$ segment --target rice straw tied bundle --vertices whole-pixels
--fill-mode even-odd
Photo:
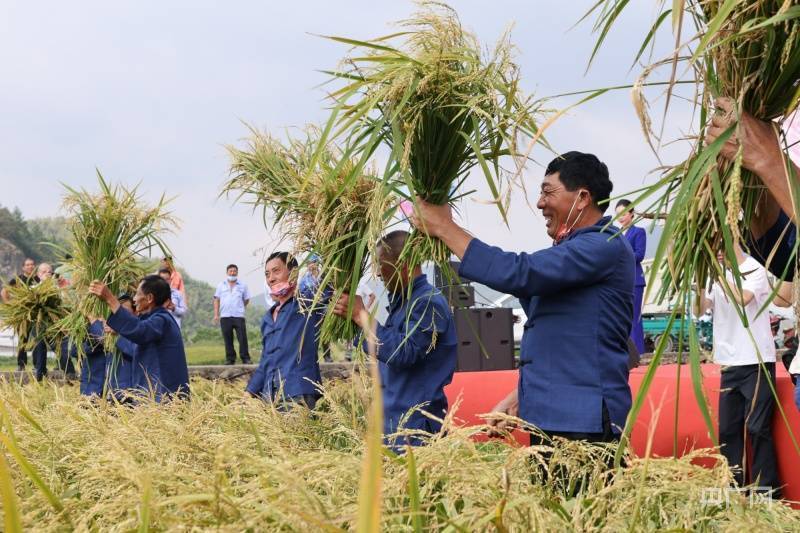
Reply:
[[[374,174],[364,167],[363,161],[349,156],[354,152],[346,147],[342,149],[330,143],[324,146],[319,145],[320,131],[314,127],[308,127],[302,139],[292,138],[285,144],[268,135],[253,131],[246,150],[229,147],[232,176],[223,189],[226,193],[238,192],[239,198],[247,196],[250,203],[263,209],[265,222],[269,213],[273,214],[285,237],[291,240],[295,254],[315,252],[321,257],[324,265],[318,290],[311,302],[298,299],[314,308],[327,300],[336,301],[345,291],[354,297],[360,280],[367,268],[370,245],[377,240],[385,221],[391,213],[394,200]],[[330,308],[325,311],[320,330],[320,343],[349,341],[355,338],[358,330],[353,322],[334,315]]]
[[[163,196],[152,208],[146,205],[135,187],[131,189],[118,185],[110,185],[98,171],[99,192],[93,193],[68,187],[63,205],[70,215],[67,225],[71,235],[72,259],[67,263],[72,272],[72,284],[74,303],[69,314],[55,326],[82,352],[84,341],[88,338],[87,321],[106,317],[109,312],[108,306],[101,300],[86,293],[92,280],[99,280],[106,284],[114,294],[131,290],[145,273],[143,261],[155,247],[165,256],[172,255],[162,239],[163,233],[175,227],[177,221],[166,211],[167,199]],[[106,352],[114,352],[114,339],[107,335],[104,341]]]
[[[66,312],[61,296],[61,292],[54,279],[50,278],[37,283],[29,285],[20,281],[7,287],[9,300],[0,304],[0,323],[13,329],[21,340],[26,340],[21,347],[25,349],[31,349],[39,340],[45,340],[49,346],[54,347],[57,340],[52,329],[53,325],[63,318]]]
[[[369,141],[363,144],[365,150],[372,151],[379,142],[391,149],[384,178],[402,196],[415,202],[417,196],[436,204],[452,203],[469,193],[460,191],[472,168],[479,167],[485,178],[495,204],[505,221],[512,175],[500,167],[502,158],[516,156],[518,135],[536,137],[538,131],[534,120],[540,105],[522,94],[519,87],[519,70],[512,60],[513,49],[507,32],[489,55],[484,54],[476,37],[463,29],[455,12],[443,3],[421,2],[421,11],[401,24],[403,32],[366,41],[340,37],[329,38],[355,47],[341,70],[329,73],[333,80],[342,80],[345,85],[331,93],[334,106],[328,125],[332,137],[343,136]],[[405,251],[414,265],[430,259],[448,268],[449,252],[442,243],[415,232]]]

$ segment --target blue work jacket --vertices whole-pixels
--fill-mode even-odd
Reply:
[[[302,310],[295,296],[286,301],[277,316],[277,321],[273,319],[273,312],[278,303],[274,304],[265,314],[261,323],[262,343],[262,352],[260,361],[246,388],[249,393],[269,401],[274,401],[279,391],[283,386],[283,399],[289,399],[300,396],[320,396],[317,386],[321,381],[318,359],[318,328],[321,317],[320,311],[308,312]]]
[[[80,394],[87,396],[102,396],[106,378],[106,354],[103,346],[104,330],[102,321],[96,320],[90,324],[88,328],[89,338],[84,344],[84,356],[81,361]]]
[[[796,256],[794,249],[797,237],[797,227],[782,210],[776,221],[761,238],[754,240],[750,238],[749,247],[752,257],[767,267],[770,272],[779,278],[789,282],[793,281]]]
[[[625,234],[634,254],[635,266],[635,270],[634,287],[642,287],[646,285],[643,269],[641,263],[645,256],[646,250],[646,230],[632,225]]]
[[[627,344],[633,316],[634,259],[630,245],[609,222],[610,217],[605,217],[595,225],[574,231],[558,245],[532,253],[510,253],[473,239],[465,252],[459,271],[462,276],[485,284],[492,288],[518,297],[527,315],[522,342],[518,392],[520,418],[546,431],[593,433],[602,433],[602,407],[605,402],[615,433],[621,433],[631,406]]]
[[[405,291],[389,295],[388,317],[384,324],[376,326],[377,356],[381,380],[384,414],[383,435],[390,435],[396,432],[404,416],[413,408],[417,407],[439,418],[443,418],[449,406],[443,388],[451,382],[456,367],[457,351],[457,337],[452,312],[447,301],[439,290],[430,285],[425,276],[421,275],[413,279],[410,294]],[[440,430],[441,425],[416,409],[403,423],[401,427],[435,433]],[[417,444],[412,438],[410,444]],[[368,351],[365,341],[363,348]]]
[[[128,390],[132,388],[133,378],[134,357],[137,351],[137,345],[124,337],[118,336],[116,341],[117,353],[108,359],[107,373],[109,377],[109,387],[112,392]]]
[[[137,345],[133,359],[132,388],[154,393],[157,399],[164,393],[185,395],[189,393],[189,378],[183,342],[179,326],[167,309],[159,307],[137,317],[121,307],[108,318],[107,324],[122,336]]]

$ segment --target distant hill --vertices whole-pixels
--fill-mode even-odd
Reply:
[[[63,250],[67,245],[68,237],[64,217],[53,217],[34,219],[25,219],[22,213],[18,208],[10,209],[0,206],[0,254],[0,278],[4,281],[17,274],[25,257],[32,257],[37,263],[44,261],[56,264],[62,259]]]

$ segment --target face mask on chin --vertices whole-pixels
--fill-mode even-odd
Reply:
[[[575,226],[579,221],[584,211],[580,208],[578,215],[571,225],[568,227],[566,221],[568,221],[574,209],[577,202],[580,198],[580,191],[578,195],[575,199],[564,222],[559,227],[553,242],[554,246],[558,244],[571,234]]]
[[[230,275],[226,277],[229,282],[233,282],[237,281],[238,277],[234,275]]]
[[[271,296],[275,298],[282,298],[288,296],[295,288],[295,284],[287,281],[275,284],[270,290]]]

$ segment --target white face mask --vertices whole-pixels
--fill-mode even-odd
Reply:
[[[228,274],[227,279],[229,282],[233,282],[237,281],[237,276],[235,275],[229,275]]]

